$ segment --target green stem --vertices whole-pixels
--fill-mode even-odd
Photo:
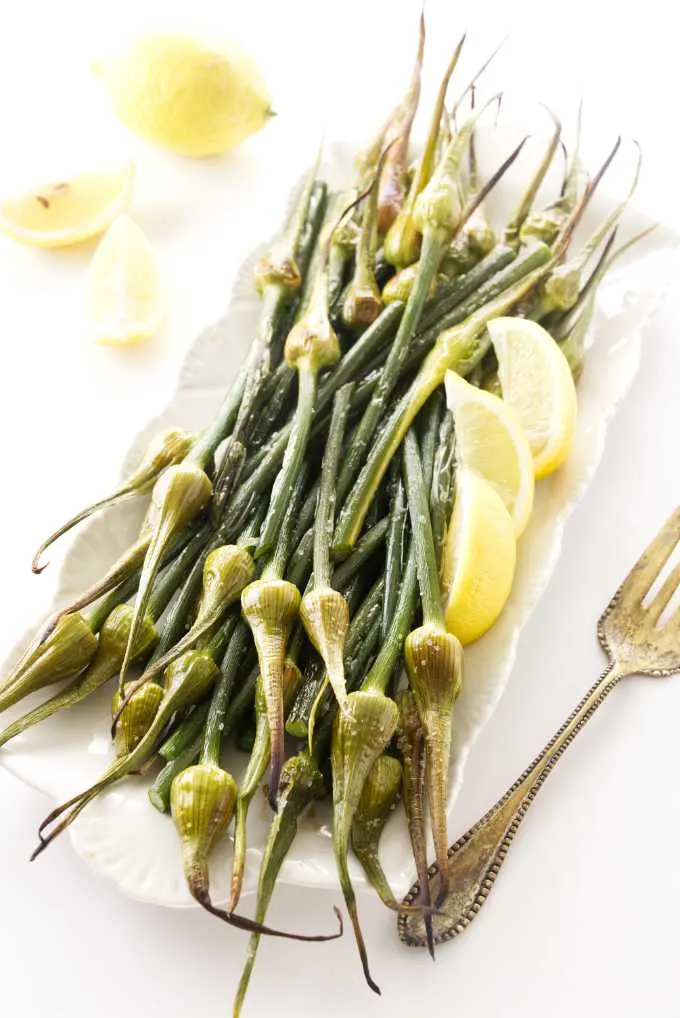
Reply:
[[[195,739],[204,729],[209,709],[209,703],[205,702],[196,706],[191,712],[164,742],[159,746],[158,754],[168,763],[179,756],[193,743]]]
[[[210,463],[215,451],[234,426],[246,386],[248,367],[247,363],[241,369],[230,392],[225,399],[214,421],[197,441],[190,455],[192,460],[204,468]],[[306,220],[296,253],[296,260],[302,277],[307,272],[325,210],[327,189],[323,182],[317,182],[312,189]],[[290,317],[283,314],[280,328],[277,333],[285,334]]]
[[[303,461],[288,494],[284,514],[271,558],[262,571],[262,579],[274,578],[279,579],[284,577],[291,554],[295,527],[299,513],[299,507],[302,500],[302,495],[306,485],[308,471]]]
[[[309,529],[303,536],[290,557],[286,574],[286,579],[300,589],[304,589],[311,573],[313,553],[313,529]]]
[[[364,653],[370,654],[375,644],[371,639],[374,631],[376,641],[379,631],[379,620],[382,600],[384,593],[384,578],[380,577],[374,584],[351,620],[347,636],[344,657],[347,689],[353,688],[359,670],[365,662]],[[302,685],[288,715],[286,726],[288,734],[301,738],[307,736],[311,717],[323,719],[332,707],[333,698],[328,687],[327,677],[321,665],[314,660],[312,667],[307,671]]]
[[[443,410],[444,398],[443,390],[439,389],[432,396],[426,405],[422,413],[422,426],[420,434],[420,454],[425,488],[428,493],[431,488],[437,444],[439,426]]]
[[[353,386],[349,384],[342,387],[335,395],[330,426],[322,463],[321,476],[314,529],[313,562],[314,582],[315,588],[329,587],[331,579],[330,543],[334,525],[335,487]]]
[[[272,283],[265,286],[260,322],[256,338],[251,348],[246,367],[246,379],[243,395],[236,420],[221,463],[213,483],[213,494],[211,506],[211,513],[214,524],[218,522],[231,495],[239,480],[247,452],[247,446],[255,420],[255,414],[262,396],[263,387],[270,373],[271,353],[281,315],[290,300],[290,295],[280,283]]]
[[[203,726],[194,736],[192,740],[183,745],[178,754],[168,758],[168,762],[158,775],[149,791],[149,797],[153,805],[162,812],[168,812],[170,805],[170,795],[172,783],[175,777],[187,767],[197,762],[200,756],[204,741]],[[256,666],[249,673],[228,706],[224,719],[224,728],[221,734],[224,740],[241,724],[253,705],[256,680],[260,669]],[[204,705],[208,709],[207,703],[196,709],[200,711]]]
[[[336,589],[341,589],[376,552],[384,543],[388,531],[389,521],[385,516],[364,533],[358,542],[353,552],[333,571],[332,584]]]
[[[373,439],[380,420],[384,413],[402,370],[413,334],[416,328],[441,258],[444,240],[440,231],[427,228],[424,234],[418,277],[410,295],[394,341],[391,347],[376,389],[356,431],[337,485],[338,499],[342,500],[346,497],[365,459],[369,446]]]
[[[207,542],[208,531],[207,527],[201,529],[189,542],[176,558],[166,568],[154,585],[148,604],[148,612],[154,620],[160,618],[188,572],[194,564]]]
[[[544,252],[544,264],[474,313],[459,326],[441,334],[436,345],[427,357],[410,387],[389,416],[370,452],[360,475],[340,514],[334,540],[334,552],[337,557],[346,557],[354,545],[362,528],[363,522],[391,459],[400,445],[417,414],[430,396],[443,381],[447,370],[456,370],[464,366],[467,371],[487,352],[490,343],[483,333],[488,321],[507,312],[544,277],[551,264],[549,249],[538,248]]]
[[[441,330],[459,322],[494,294],[494,287],[502,289],[519,279],[538,264],[540,245],[519,256],[513,273],[502,274],[515,257],[514,249],[499,244],[491,254],[468,273],[446,285],[441,294],[428,305],[422,319],[422,329],[414,338],[400,377],[421,361],[434,344]],[[329,372],[319,387],[315,417],[320,417],[340,385],[360,377],[370,360],[381,351],[392,336],[404,312],[404,306],[400,301],[388,305],[379,317],[350,349],[336,368]],[[292,427],[290,422],[246,465],[243,476],[244,480],[226,515],[225,532],[232,533],[239,525],[255,498],[270,486],[285,454]],[[351,406],[363,406],[365,400],[371,396],[376,385],[371,380],[365,389],[364,383],[357,385]]]
[[[441,559],[444,539],[451,515],[453,500],[455,496],[455,432],[453,415],[446,409],[439,430],[438,440],[430,492],[430,512],[434,540],[438,564]]]
[[[268,556],[275,545],[281,523],[290,497],[290,492],[301,467],[307,447],[313,416],[317,385],[317,376],[308,359],[299,361],[299,386],[298,403],[281,469],[273,486],[266,520],[260,536],[256,557]]]
[[[411,628],[415,614],[417,595],[417,571],[415,547],[413,537],[394,613],[385,637],[382,639],[380,651],[362,684],[364,690],[370,689],[384,693],[393,675],[402,652],[404,641]]]
[[[126,602],[136,591],[141,570],[139,570],[131,576],[99,601],[86,615],[86,619],[93,633],[98,633],[111,612],[118,606]]]
[[[203,469],[210,465],[215,451],[234,426],[245,388],[247,373],[247,368],[245,364],[239,371],[230,389],[224,399],[211,425],[199,436],[187,458],[194,462]]]
[[[284,767],[283,778],[278,811],[272,819],[263,854],[258,881],[256,913],[256,921],[262,922],[269,906],[278,874],[296,835],[301,814],[315,798],[320,798],[324,790],[324,783],[315,760],[304,751],[287,761]],[[249,983],[260,940],[260,934],[253,932],[249,941],[244,969],[239,984],[233,1010],[234,1018],[238,1018]]]
[[[418,443],[414,430],[410,430],[407,434],[404,443],[404,473],[411,523],[412,537],[423,612],[424,623],[444,627],[444,614],[442,609],[435,549],[430,518],[429,503]]]
[[[205,725],[201,755],[201,763],[219,766],[222,741],[224,737],[225,720],[235,680],[239,670],[243,663],[250,640],[250,631],[246,623],[240,619],[234,618],[226,652],[221,665],[220,676],[214,688]]]
[[[408,511],[402,477],[400,457],[398,455],[392,462],[393,477],[391,487],[391,495],[385,553],[385,595],[381,623],[381,640],[385,639],[395,612],[402,580],[405,557],[405,547]],[[356,549],[345,561],[350,561],[356,553]],[[357,543],[357,549],[361,543],[362,539]]]

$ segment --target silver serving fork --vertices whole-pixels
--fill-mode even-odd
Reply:
[[[499,800],[481,819],[451,846],[448,852],[450,890],[437,912],[431,917],[435,944],[446,942],[461,933],[476,917],[490,892],[518,828],[542,785],[566,749],[623,677],[635,674],[664,677],[680,671],[680,609],[676,609],[662,625],[659,621],[680,583],[680,562],[676,563],[655,594],[647,596],[680,541],[680,505],[652,541],[617,591],[598,622],[597,633],[601,645],[609,659],[608,667],[538,756]],[[428,946],[423,914],[413,911],[399,915],[398,924],[400,939],[409,946]],[[438,901],[439,869],[435,864],[429,868],[430,901]],[[421,887],[415,883],[405,898],[404,904],[418,905]]]

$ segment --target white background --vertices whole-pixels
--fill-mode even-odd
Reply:
[[[90,346],[83,332],[82,275],[90,251],[40,253],[0,240],[0,387],[2,579],[0,653],[47,603],[51,580],[30,575],[29,563],[36,540],[57,521],[110,485],[132,436],[168,397],[183,354],[199,329],[221,313],[236,266],[258,240],[271,233],[290,183],[311,155],[324,125],[330,135],[367,136],[408,74],[418,4],[406,3],[200,2],[188,4],[122,0],[109,4],[27,1],[3,4],[0,37],[1,190],[130,152],[139,164],[133,213],[159,248],[170,284],[170,314],[162,334],[141,350],[122,352]],[[680,833],[679,681],[633,680],[625,683],[577,742],[532,809],[485,911],[464,937],[441,950],[437,964],[397,943],[393,920],[370,897],[360,902],[374,973],[384,992],[380,1001],[362,983],[351,935],[331,946],[264,943],[245,1013],[256,1016],[412,1015],[414,1006],[475,1018],[565,1018],[576,1011],[585,1016],[677,1016],[680,991],[677,939],[680,881],[676,849]],[[47,802],[0,770],[0,973],[3,1014],[92,1018],[228,1014],[242,959],[243,938],[198,913],[168,911],[127,901],[91,874],[63,839],[33,866],[26,861]],[[633,391],[611,427],[605,457],[589,493],[569,524],[562,557],[545,598],[525,631],[510,687],[470,758],[452,840],[493,802],[551,734],[603,666],[593,629],[598,614],[639,551],[678,500],[677,436],[680,432],[680,354],[677,282],[651,329]],[[463,6],[429,0],[428,84],[430,89],[463,28],[470,32],[462,80],[509,27],[514,32],[488,78],[488,88],[507,87],[508,105],[539,131],[542,121],[531,100],[541,97],[572,126],[579,94],[586,96],[587,152],[598,158],[619,132],[640,138],[646,154],[639,204],[680,225],[677,164],[678,37],[663,2],[631,6],[573,0],[569,5],[485,2],[466,12]],[[144,147],[115,126],[87,66],[103,47],[128,29],[167,24],[220,28],[246,41],[264,67],[278,115],[267,131],[226,160],[194,164]],[[270,912],[271,923],[312,929],[327,926],[336,894],[280,889]]]

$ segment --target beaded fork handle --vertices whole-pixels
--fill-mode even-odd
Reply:
[[[519,826],[547,777],[577,735],[624,676],[636,674],[665,677],[680,671],[680,611],[675,611],[665,623],[661,624],[663,614],[680,584],[680,563],[676,564],[655,594],[648,599],[650,590],[680,541],[680,511],[678,507],[642,555],[610,602],[598,623],[598,640],[610,660],[607,668],[538,756],[491,809],[448,849],[448,882],[450,889],[440,907],[442,911],[431,916],[435,944],[441,944],[460,934],[478,914],[492,888]],[[428,946],[422,911],[400,914],[398,925],[400,939],[409,946]],[[439,887],[439,867],[435,864],[428,870],[431,900],[436,901]],[[420,885],[415,883],[403,902],[412,906],[419,903]]]

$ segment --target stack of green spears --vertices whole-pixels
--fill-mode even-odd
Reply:
[[[421,20],[418,52],[407,92],[357,163],[349,189],[332,196],[314,168],[303,184],[282,232],[254,273],[263,308],[249,355],[212,423],[197,437],[175,428],[156,437],[141,465],[118,491],[73,517],[39,548],[33,570],[51,542],[96,511],[150,493],[149,508],[136,541],[95,585],[53,617],[0,688],[0,711],[57,682],[59,691],[1,732],[0,745],[117,678],[112,710],[115,759],[93,786],[52,811],[40,827],[36,857],[97,795],[120,779],[162,764],[149,791],[151,804],[175,820],[188,887],[202,907],[251,936],[233,1013],[239,1015],[262,934],[329,941],[343,932],[316,937],[282,933],[263,925],[275,882],[306,807],[315,800],[332,797],[334,853],[366,980],[375,992],[348,867],[350,845],[386,907],[401,911],[378,856],[381,833],[398,800],[402,800],[421,888],[427,888],[427,822],[440,871],[442,900],[448,889],[446,812],[452,715],[462,681],[463,649],[443,625],[439,558],[455,498],[455,434],[441,386],[449,369],[480,386],[497,389],[496,366],[485,326],[496,315],[519,314],[541,321],[561,347],[578,378],[597,287],[614,259],[634,241],[614,250],[615,233],[626,201],[614,208],[579,252],[569,254],[571,236],[620,142],[592,180],[583,172],[577,147],[568,161],[561,191],[547,207],[535,209],[536,196],[561,144],[558,122],[517,208],[499,237],[486,219],[484,200],[519,154],[520,144],[483,185],[474,152],[477,122],[499,97],[474,107],[475,78],[451,108],[446,95],[463,43],[457,46],[438,92],[424,148],[411,163],[410,134],[419,99],[425,28]],[[255,919],[236,914],[244,874],[249,806],[263,782],[273,811],[259,876]],[[225,909],[210,897],[208,855],[235,821],[232,889]],[[250,754],[239,784],[221,765],[230,739]],[[431,938],[431,916],[441,902],[425,900],[420,907]]]

